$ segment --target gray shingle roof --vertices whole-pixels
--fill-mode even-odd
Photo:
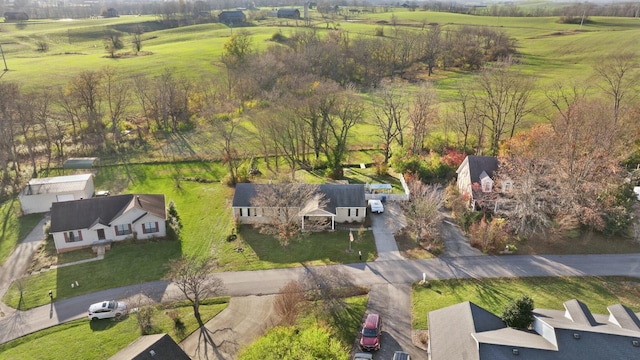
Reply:
[[[119,195],[53,203],[51,210],[51,232],[57,232],[89,228],[98,222],[102,224],[107,225],[131,207],[135,207],[145,211],[161,218],[166,218],[165,205],[165,199],[163,194],[129,194],[125,195]]]
[[[471,184],[472,183],[480,182],[481,178],[480,178],[483,171],[491,178],[494,179],[494,172],[498,170],[498,158],[491,156],[468,156],[467,158],[471,180]]]
[[[364,185],[360,184],[324,184],[319,186],[321,192],[325,194],[328,204],[325,209],[335,214],[336,208],[341,207],[366,207]],[[244,183],[235,185],[236,187],[232,203],[232,207],[252,207],[251,200],[256,194],[256,189],[265,186],[271,186],[268,184],[249,184]],[[290,204],[293,206],[301,207],[305,204]]]
[[[190,360],[190,358],[168,334],[156,334],[141,336],[116,354],[109,358],[109,360]]]
[[[640,359],[640,346],[635,345],[640,341],[640,318],[628,308],[619,304],[608,307],[610,315],[592,314],[584,303],[574,299],[564,303],[565,311],[542,309],[534,309],[534,331],[517,330],[498,325],[499,318],[468,302],[429,312],[429,330],[432,360],[462,359],[467,360],[483,360],[512,359],[517,351],[517,359],[553,360]]]

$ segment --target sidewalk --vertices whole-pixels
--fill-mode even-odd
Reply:
[[[30,265],[33,256],[44,239],[43,227],[49,216],[45,216],[34,228],[16,248],[0,268],[0,299],[2,298],[10,286],[12,282],[22,277]],[[9,307],[0,301],[0,318],[11,315],[16,310]]]

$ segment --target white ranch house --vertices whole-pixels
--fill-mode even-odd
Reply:
[[[128,194],[54,203],[51,210],[51,226],[50,231],[53,236],[57,252],[60,253],[78,249],[103,245],[108,248],[112,242],[131,238],[144,239],[166,236],[166,221],[165,198],[163,194]]]
[[[328,201],[327,206],[318,206],[318,200],[310,200],[305,204],[293,204],[290,208],[296,208],[304,231],[304,221],[314,217],[331,218],[331,229],[335,230],[335,223],[363,222],[366,217],[366,210],[365,189],[363,184],[322,184],[318,188]],[[237,184],[232,205],[233,216],[241,223],[251,224],[268,222],[275,211],[271,208],[260,208],[252,205],[251,200],[257,193],[257,189],[272,185],[266,184]]]

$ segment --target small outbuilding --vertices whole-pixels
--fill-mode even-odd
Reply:
[[[234,10],[232,11],[222,11],[218,16],[219,22],[229,25],[233,25],[242,24],[246,22],[246,15],[242,11],[238,10]]]
[[[278,9],[277,13],[277,17],[280,18],[300,19],[300,13],[299,9],[291,8],[281,8],[283,9]]]
[[[94,191],[93,174],[88,173],[75,175],[43,178],[32,178],[19,194],[19,199],[21,203],[23,214],[44,213],[49,211],[53,203],[67,201],[92,198]]]

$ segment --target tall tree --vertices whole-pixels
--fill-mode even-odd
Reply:
[[[184,256],[180,258],[170,260],[168,264],[168,272],[165,278],[175,283],[183,295],[192,306],[194,315],[200,327],[204,326],[200,311],[200,304],[208,297],[217,296],[225,289],[223,281],[216,277],[211,275],[215,265],[213,259],[209,258],[199,258],[192,256]]]
[[[430,125],[434,124],[438,115],[436,95],[435,91],[430,83],[425,83],[419,87],[418,92],[408,110],[408,121],[412,137],[411,149],[414,154],[420,153],[424,146],[425,141],[428,135]]]
[[[104,76],[104,80],[101,85],[108,107],[110,121],[114,139],[116,142],[120,139],[119,122],[125,116],[129,106],[131,105],[130,86],[129,82],[123,79],[119,78],[116,69],[112,67],[107,67],[103,70]]]
[[[394,84],[384,84],[377,92],[377,97],[381,100],[374,103],[373,110],[375,123],[379,131],[378,136],[382,141],[384,156],[384,163],[387,164],[391,154],[391,145],[394,140],[398,142],[401,147],[403,142],[404,120],[405,105],[402,99],[398,85]]]
[[[635,53],[625,52],[618,52],[596,60],[594,67],[594,71],[601,82],[597,82],[597,86],[607,94],[611,99],[613,103],[613,117],[616,122],[619,120],[621,113],[624,98],[632,98],[636,96],[635,85],[640,77],[640,73],[637,69],[638,65],[637,56]]]
[[[110,57],[114,58],[117,51],[124,48],[124,44],[121,38],[120,32],[113,30],[106,30],[103,41],[104,41],[105,50],[108,52]]]

